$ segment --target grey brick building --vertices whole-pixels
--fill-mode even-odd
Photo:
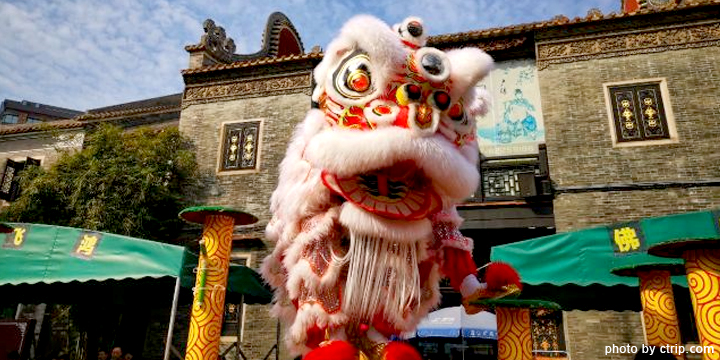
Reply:
[[[719,1],[667,3],[623,3],[628,12],[604,15],[592,9],[585,18],[570,19],[560,16],[545,22],[431,37],[428,44],[443,49],[476,45],[493,55],[499,66],[485,86],[501,100],[492,118],[484,119],[489,133],[481,144],[483,184],[460,210],[466,219],[463,231],[476,239],[476,262],[486,262],[490,246],[584,227],[720,206],[720,153],[718,146],[720,128],[715,123],[720,94],[718,84]],[[310,106],[311,70],[323,55],[317,52],[304,53],[299,38],[290,23],[273,14],[266,31],[264,49],[253,55],[236,55],[227,47],[208,48],[208,33],[200,44],[188,47],[191,68],[183,72],[186,85],[179,128],[196,141],[201,167],[209,175],[208,203],[236,207],[257,215],[261,220],[257,227],[237,230],[236,253],[245,253],[254,268],[273,245],[263,241],[262,230],[268,219],[269,196],[276,184],[277,169],[292,130]],[[569,311],[563,313],[559,349],[568,351],[573,359],[621,359],[629,356],[603,356],[602,347],[607,343],[643,343],[641,317],[637,311]],[[266,318],[266,307],[250,307],[246,312],[243,350],[252,357],[260,356],[275,340],[274,323]],[[638,100],[650,90],[654,96],[649,104],[638,102],[626,107],[624,101],[632,92]],[[282,39],[298,40],[292,50],[281,55]],[[455,294],[446,293],[444,303],[449,306],[458,300]],[[629,121],[622,113],[627,109],[633,113]],[[233,153],[233,145],[248,152]],[[241,159],[244,154],[250,157],[245,165]],[[216,44],[227,43],[226,39],[215,39]]]
[[[476,194],[459,209],[466,220],[462,231],[476,240],[474,257],[479,265],[488,260],[491,246],[545,235],[651,216],[720,207],[720,87],[720,0],[698,1],[625,1],[621,3],[623,11],[607,15],[591,9],[585,18],[569,19],[561,15],[543,22],[430,37],[428,45],[444,49],[473,46],[484,49],[495,58],[498,67],[483,84],[497,99],[490,115],[479,121],[482,183]],[[188,46],[189,66],[183,73],[185,88],[182,94],[156,99],[158,103],[116,108],[81,116],[75,121],[115,121],[137,124],[131,119],[175,125],[196,143],[199,166],[207,181],[206,193],[200,194],[207,205],[223,205],[249,212],[261,219],[256,225],[235,230],[232,261],[256,268],[274,245],[264,240],[263,230],[269,219],[269,197],[277,183],[278,167],[295,126],[311,106],[312,70],[322,58],[321,49],[305,50],[297,30],[283,14],[271,14],[263,38],[262,48],[254,54],[237,55],[232,40],[212,22],[205,22],[205,33],[198,44]],[[631,311],[583,311],[568,309],[551,321],[556,341],[548,349],[567,351],[573,360],[630,359],[628,355],[604,355],[604,345],[644,342],[640,313]],[[223,350],[236,341],[249,359],[263,358],[276,342],[277,324],[268,314],[269,306],[233,307],[235,316],[223,335]],[[181,350],[187,335],[183,325],[189,312],[182,315],[174,341]],[[445,291],[443,305],[458,305],[458,295]],[[280,359],[288,358],[281,344]],[[693,341],[691,330],[684,340]]]

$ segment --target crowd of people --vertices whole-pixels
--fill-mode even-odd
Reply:
[[[108,359],[108,352],[104,349],[98,350],[98,354],[97,359],[100,360],[132,360],[134,356],[129,352],[124,352],[120,346],[114,346],[111,351]]]
[[[99,349],[97,355],[97,360],[131,360],[135,357],[132,353],[128,352],[124,352],[120,346],[117,346],[112,348],[110,352],[104,349]],[[49,358],[53,360],[69,360],[69,355],[63,352],[59,352]]]

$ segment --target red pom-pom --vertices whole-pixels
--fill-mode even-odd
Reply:
[[[330,343],[313,350],[303,357],[303,360],[355,360],[358,352],[356,348],[347,342],[343,341],[333,341]]]
[[[516,270],[508,264],[500,262],[494,262],[489,264],[485,270],[485,282],[487,283],[488,289],[494,291],[501,290],[503,286],[513,284],[521,289],[520,277]]]
[[[415,348],[405,343],[399,342],[391,342],[386,346],[384,350],[385,354],[383,358],[386,360],[422,360],[422,358]]]

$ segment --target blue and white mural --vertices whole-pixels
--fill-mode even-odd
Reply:
[[[516,60],[497,63],[495,68],[478,86],[487,90],[492,98],[492,105],[487,115],[477,118],[477,135],[480,151],[487,157],[532,154],[538,152],[538,143],[544,143],[545,132],[542,116],[540,95],[535,64],[534,60]]]

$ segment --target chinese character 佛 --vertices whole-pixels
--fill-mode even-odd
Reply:
[[[614,241],[618,248],[619,252],[627,252],[631,250],[636,250],[640,248],[640,240],[637,236],[636,230],[630,227],[622,227],[614,230]]]

